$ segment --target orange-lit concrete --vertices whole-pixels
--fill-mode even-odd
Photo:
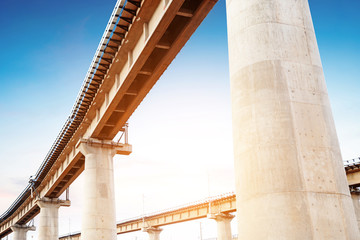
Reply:
[[[118,152],[124,151],[129,147],[122,144],[118,144],[111,141],[99,141],[92,139],[86,140],[82,139],[77,146],[85,157],[85,163],[83,189],[82,200],[83,198],[82,221],[82,227],[81,231],[84,239],[91,240],[105,239],[110,240],[116,240],[116,227],[114,183],[113,156]],[[126,154],[130,154],[129,150]]]
[[[112,140],[118,132],[122,131],[126,122],[197,28],[218,0],[201,0],[197,1],[187,0],[144,0],[142,1],[133,1],[130,11],[135,11],[132,16],[127,11],[129,23],[125,21],[121,27],[127,31],[122,33],[118,32],[121,39],[114,33],[112,42],[120,45],[108,47],[104,58],[101,63],[101,69],[94,78],[100,83],[81,123],[59,154],[49,171],[36,189],[40,197],[58,198],[83,171],[85,158],[81,152],[75,146],[81,138],[91,138],[101,140]],[[0,238],[12,233],[10,227],[16,223],[23,224],[29,221],[39,213],[39,209],[33,204],[36,196],[29,196],[8,218],[0,223]],[[99,75],[103,75],[103,79],[98,79]],[[134,7],[139,3],[139,7]]]
[[[208,217],[209,219],[213,219],[216,221],[217,225],[217,240],[232,240],[232,236],[231,223],[232,220],[235,216],[231,214],[219,213],[215,213],[217,214],[209,214]]]
[[[150,240],[160,240],[160,233],[161,233],[163,229],[156,227],[150,227],[148,228],[144,228],[143,231],[148,233],[149,239]]]

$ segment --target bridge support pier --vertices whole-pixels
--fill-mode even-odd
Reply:
[[[111,141],[102,141],[94,139],[82,139],[77,146],[81,152],[85,157],[85,166],[83,174],[84,175],[83,194],[82,224],[81,235],[81,239],[92,240],[99,240],[103,239],[110,240],[116,240],[117,236],[116,227],[114,183],[113,162],[113,157],[116,153],[120,152],[124,149],[118,144]]]
[[[58,240],[58,209],[62,206],[70,206],[70,201],[68,200],[60,200],[57,198],[50,198],[44,197],[38,200],[37,199],[37,204],[40,208],[39,218],[38,233],[38,239],[41,240]]]
[[[26,236],[28,231],[34,231],[36,230],[35,226],[20,225],[16,224],[10,227],[14,234],[13,236],[13,240],[26,240],[27,238]]]
[[[149,236],[149,240],[160,240],[160,233],[161,233],[163,229],[158,227],[150,227],[148,228],[143,228],[142,232],[147,232]]]
[[[356,218],[357,218],[357,222],[359,230],[360,232],[360,192],[358,191],[353,191],[352,190],[351,195],[353,202]]]
[[[308,0],[227,0],[227,19],[233,126],[234,156],[237,202],[239,239],[245,240],[276,239],[360,239],[353,206],[348,188],[322,67],[309,7]]]
[[[208,214],[207,218],[208,217],[210,219],[214,219],[217,223],[217,240],[232,240],[231,222],[232,220],[235,216],[231,214],[221,213],[217,213],[219,214]]]

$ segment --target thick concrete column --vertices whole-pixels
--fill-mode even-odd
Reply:
[[[162,229],[158,227],[150,227],[148,228],[143,228],[142,232],[147,232],[149,236],[149,240],[160,240],[160,234],[163,229]]]
[[[66,200],[60,200],[56,198],[49,198],[45,197],[38,200],[37,199],[37,204],[40,208],[39,218],[38,231],[38,239],[41,240],[58,240],[58,210],[60,206],[70,206],[70,201]]]
[[[239,239],[245,240],[282,239],[360,239],[353,206],[348,188],[325,82],[319,53],[309,8],[308,0],[227,0],[227,14],[233,126],[234,156],[237,202]]]
[[[355,192],[351,192],[351,196],[353,201],[354,208],[356,217],[359,230],[360,230],[360,192],[358,191],[353,191]]]
[[[123,144],[119,144],[109,141],[101,141],[94,139],[87,140],[83,139],[77,145],[82,154],[85,156],[85,161],[83,190],[82,223],[81,238],[88,240],[116,240],[116,226],[114,184],[113,161],[113,156],[124,148]]]
[[[34,231],[36,230],[35,226],[20,225],[16,224],[10,227],[14,234],[13,236],[13,240],[26,240],[27,238],[26,236],[28,231]]]
[[[220,213],[218,214],[209,214],[208,217],[210,219],[214,219],[217,223],[217,240],[232,240],[231,221],[235,216],[231,214]]]

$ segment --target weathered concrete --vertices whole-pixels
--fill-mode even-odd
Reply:
[[[14,234],[13,235],[13,240],[26,240],[27,238],[27,232],[30,231],[34,231],[36,230],[35,226],[20,225],[16,224],[12,226],[11,225],[11,230],[12,230]]]
[[[38,231],[38,239],[41,240],[57,240],[58,238],[58,210],[60,206],[70,206],[70,201],[66,200],[60,200],[56,198],[51,199],[45,197],[40,199],[36,202],[37,204],[40,208],[39,218]]]
[[[231,214],[221,213],[217,213],[219,214],[208,214],[208,218],[210,219],[214,219],[217,223],[217,240],[232,240],[231,222],[232,220],[235,216]]]
[[[141,231],[147,232],[149,236],[149,240],[160,240],[160,233],[161,233],[163,229],[162,229],[158,227],[150,227],[148,228],[143,228],[143,230]]]
[[[103,239],[108,240],[116,240],[116,227],[114,183],[113,162],[113,157],[118,149],[116,147],[116,143],[109,141],[100,141],[92,139],[93,140],[84,140],[77,145],[79,149],[85,157],[85,162],[83,186],[82,226],[81,235],[82,239],[91,240],[99,240]]]
[[[239,239],[245,240],[282,239],[360,239],[353,206],[347,184],[325,82],[318,48],[307,0],[227,0],[227,12],[233,127]]]
[[[351,192],[351,196],[353,201],[354,208],[357,221],[359,230],[360,232],[360,192]]]

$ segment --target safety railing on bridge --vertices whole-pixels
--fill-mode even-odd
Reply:
[[[350,170],[360,169],[360,157],[358,158],[352,159],[344,161],[343,160],[344,166],[346,171],[352,171]]]
[[[137,11],[126,8],[127,4],[131,4],[139,8],[141,3],[141,0],[118,0],[115,6],[111,16],[94,56],[77,97],[76,101],[72,109],[70,114],[53,144],[37,172],[30,182],[14,202],[0,217],[0,223],[5,220],[14,213],[19,206],[23,203],[40,184],[47,174],[56,160],[62,152],[69,141],[76,131],[83,120],[102,82],[106,72],[115,56],[116,50],[121,44],[120,40],[114,41],[112,38],[114,35],[124,37],[129,26],[119,24],[119,20],[125,20],[130,26],[131,22],[128,18],[123,18],[122,15],[124,11],[130,12],[134,15]],[[100,62],[103,60],[107,63],[105,64]],[[104,57],[105,54],[110,57]],[[120,29],[120,32],[115,30]]]
[[[235,197],[235,193],[233,192],[228,192],[230,193],[226,193],[215,196],[208,197],[202,200],[200,200],[175,207],[170,208],[163,210],[157,211],[139,216],[119,221],[117,224],[120,224],[132,221],[137,219],[146,218],[171,212],[178,211],[178,210],[190,207],[194,207],[199,205],[210,204],[217,201]]]

